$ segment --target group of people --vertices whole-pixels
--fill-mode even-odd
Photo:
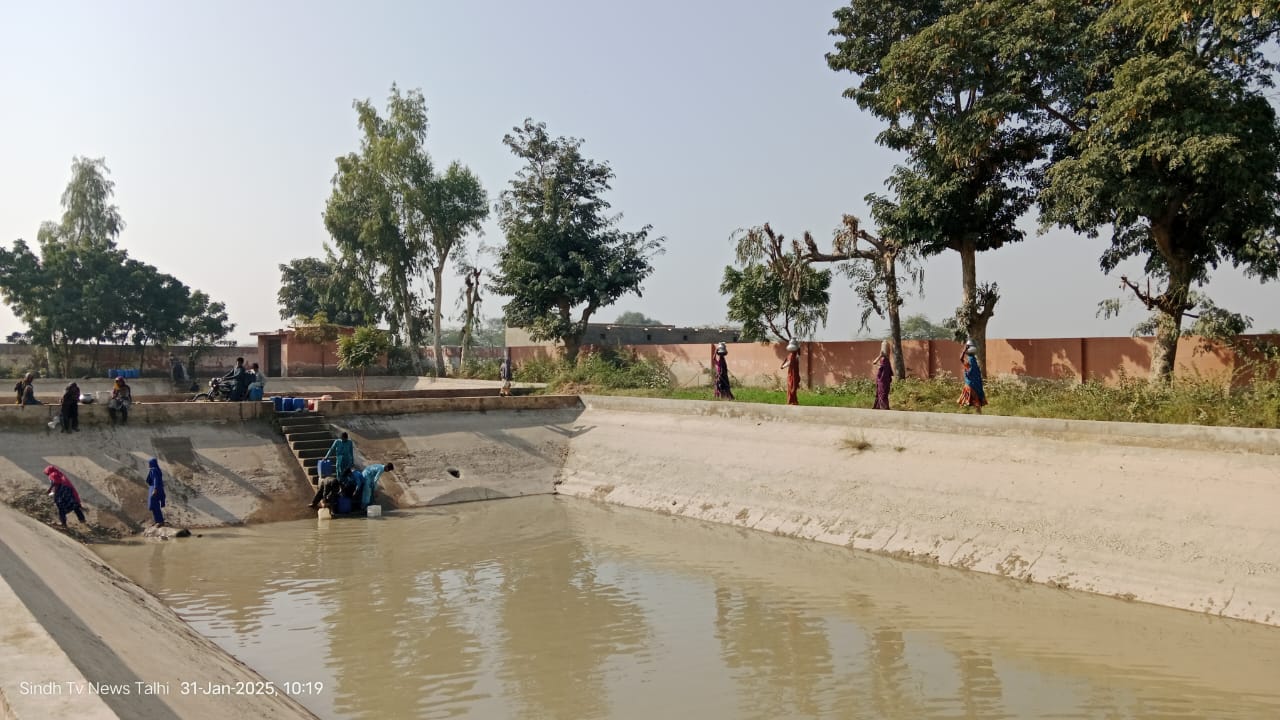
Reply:
[[[976,355],[977,347],[970,339],[965,345],[961,358],[964,381],[964,388],[956,403],[963,407],[972,407],[979,415],[987,402],[985,395],[982,371]],[[879,354],[873,362],[876,384],[875,398],[873,409],[890,409],[890,391],[894,373],[892,366],[890,345],[887,340],[882,343]],[[721,342],[713,348],[712,358],[713,392],[716,399],[734,400],[726,357],[728,353],[726,343]],[[787,371],[787,405],[798,405],[798,392],[800,384],[800,344],[793,338],[786,347],[788,355],[778,369]]]
[[[322,463],[332,457],[335,471],[332,475],[320,474],[318,488],[309,507],[315,509],[323,506],[335,510],[338,506],[340,497],[349,498],[353,510],[360,511],[372,504],[381,477],[385,472],[394,470],[394,463],[370,464],[359,470],[354,467],[355,461],[354,445],[347,432],[343,432],[339,439],[335,440],[322,459]]]
[[[55,466],[49,465],[44,470],[44,474],[50,479],[50,486],[47,494],[53,499],[61,527],[67,527],[67,516],[73,514],[83,524],[88,524],[77,489],[63,471]],[[149,458],[148,466],[149,470],[146,481],[148,486],[148,506],[156,526],[166,526],[162,510],[166,505],[166,499],[163,474],[160,468],[158,458]]]

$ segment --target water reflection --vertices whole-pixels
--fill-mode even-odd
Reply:
[[[100,550],[118,568],[161,596],[195,627],[274,681],[324,681],[325,692],[297,698],[324,718],[638,718],[661,717],[913,719],[926,718],[1247,718],[1280,716],[1274,668],[1280,667],[1280,630],[1224,621],[860,556],[844,551],[675,519],[547,498],[532,498],[421,511],[384,519],[293,523],[214,532],[196,541]]]

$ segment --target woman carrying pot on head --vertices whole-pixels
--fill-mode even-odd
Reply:
[[[976,356],[976,347],[971,340],[966,343],[965,349],[961,357],[964,373],[964,387],[961,395],[957,402],[961,407],[973,407],[978,414],[982,414],[982,407],[988,404],[985,396],[982,371]]]
[[[798,391],[800,383],[800,375],[799,344],[795,339],[791,339],[786,347],[789,354],[787,359],[779,367],[788,371],[787,380],[787,405],[798,405]]]
[[[879,355],[873,363],[876,374],[876,391],[873,409],[890,409],[889,398],[893,374],[890,358],[891,349],[887,340],[882,343]]]
[[[718,399],[735,399],[731,390],[730,375],[726,364],[727,348],[726,343],[720,341],[713,351],[712,363],[714,382],[714,397]]]

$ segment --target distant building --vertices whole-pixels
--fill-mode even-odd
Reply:
[[[258,341],[258,358],[267,377],[300,377],[338,375],[337,341],[313,342],[298,336],[298,329],[305,330],[316,326],[292,326],[287,329],[249,333]],[[338,337],[354,334],[355,327],[334,325],[335,333]]]
[[[721,342],[731,343],[739,341],[741,330],[736,328],[695,328],[666,325],[641,326],[637,325],[619,325],[604,323],[589,323],[582,339],[583,346],[624,346],[658,344],[701,344]],[[551,341],[539,342],[531,341],[527,329],[507,327],[505,333],[507,347],[550,347],[557,344]]]

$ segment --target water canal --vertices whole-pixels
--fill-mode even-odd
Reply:
[[[294,522],[210,531],[186,541],[96,548],[115,567],[163,599],[191,625],[276,684],[290,683],[296,697],[321,718],[830,718],[910,720],[941,718],[1090,718],[1117,720],[1280,717],[1280,629],[893,560],[691,520],[544,496],[403,512],[384,518]]]

